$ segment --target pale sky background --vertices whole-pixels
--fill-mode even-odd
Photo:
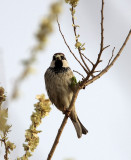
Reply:
[[[89,132],[88,134],[80,139],[77,138],[73,125],[69,120],[60,139],[60,141],[52,159],[55,160],[63,160],[67,158],[73,158],[76,160],[131,160],[131,62],[131,38],[127,44],[122,54],[110,71],[101,78],[80,92],[79,96],[76,103],[76,109],[80,119]],[[21,60],[29,57],[30,50],[35,43],[34,35],[43,16],[44,15],[48,14],[49,7],[53,0],[44,1],[46,0],[0,0],[0,84],[6,88],[7,96],[9,96],[15,79],[21,72],[23,68],[20,62]],[[9,124],[12,124],[12,131],[9,135],[11,141],[15,143],[17,147],[11,155],[11,160],[15,159],[23,154],[23,150],[22,145],[24,141],[24,136],[25,130],[30,126],[30,116],[33,110],[33,105],[36,101],[35,96],[42,93],[46,93],[43,77],[45,70],[49,67],[53,54],[57,52],[64,52],[71,67],[71,68],[76,70],[81,71],[79,64],[75,62],[71,54],[70,54],[61,37],[56,24],[55,25],[55,32],[50,36],[49,43],[45,50],[39,54],[37,63],[34,65],[37,69],[37,74],[27,78],[21,86],[21,98],[13,103],[9,103]],[[105,35],[105,45],[111,45],[111,47],[105,51],[103,56],[104,64],[107,64],[114,46],[116,47],[115,54],[118,51],[126,37],[131,27],[131,0],[105,0],[105,4],[104,15],[105,19],[104,23]],[[85,55],[95,61],[99,50],[100,42],[100,18],[101,0],[81,0],[76,10],[77,24],[80,25],[78,32],[81,36],[80,41],[87,44],[86,45]],[[53,106],[49,116],[44,119],[39,129],[43,131],[40,135],[40,142],[38,147],[33,154],[30,160],[46,160],[48,154],[53,143],[59,127],[64,115]],[[73,51],[76,52],[74,45],[74,37],[71,22],[71,18],[69,9],[69,5],[64,5],[64,11],[60,18],[61,27],[65,36]],[[0,159],[3,160],[2,157],[3,153],[0,147]],[[76,73],[78,81],[80,78]]]

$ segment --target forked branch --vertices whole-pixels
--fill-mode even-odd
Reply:
[[[129,39],[131,35],[131,28],[123,44],[118,52],[112,61],[109,65],[106,66],[108,67],[106,67],[96,76],[89,80],[87,80],[87,76],[81,83],[80,86],[84,86],[83,85],[87,86],[92,83],[98,79],[108,71],[114,64],[121,54]]]

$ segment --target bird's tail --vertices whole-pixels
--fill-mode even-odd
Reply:
[[[71,119],[77,134],[77,136],[79,139],[82,135],[82,129],[80,124],[78,120],[76,121],[75,121]]]
[[[88,131],[83,125],[80,121],[78,117],[77,118],[76,120],[72,119],[71,120],[75,128],[78,138],[81,138],[82,134],[87,134],[88,132]]]
[[[87,134],[88,132],[88,131],[83,125],[80,121],[78,117],[78,120],[81,126],[82,130],[82,134]]]

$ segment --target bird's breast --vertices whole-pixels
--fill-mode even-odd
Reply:
[[[66,72],[62,73],[57,73],[57,74],[51,71],[52,70],[47,70],[47,73],[45,73],[45,81],[47,92],[49,97],[52,102],[53,103],[54,103],[57,108],[63,111],[64,108],[68,108],[72,98],[73,94],[73,92],[70,87],[71,81],[71,77],[72,79],[73,74],[71,70],[65,73]]]

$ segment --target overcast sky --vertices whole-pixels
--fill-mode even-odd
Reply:
[[[79,96],[76,102],[76,108],[79,118],[90,133],[80,139],[77,138],[73,125],[69,120],[65,128],[53,157],[53,160],[63,160],[67,158],[73,158],[77,160],[131,160],[131,62],[131,38],[127,44],[122,54],[110,71],[98,80],[80,92]],[[6,88],[7,96],[11,93],[12,86],[16,77],[20,74],[23,68],[21,64],[21,60],[29,57],[30,51],[32,47],[36,42],[34,35],[37,32],[39,24],[43,16],[48,13],[49,7],[53,0],[18,0],[0,0],[0,84]],[[12,131],[9,135],[11,141],[15,143],[17,147],[11,155],[11,160],[23,154],[23,150],[22,145],[24,141],[24,136],[25,130],[30,126],[30,116],[33,110],[33,105],[36,101],[35,96],[42,93],[47,94],[45,88],[43,75],[50,64],[53,54],[57,52],[63,52],[66,56],[71,68],[82,72],[79,64],[75,61],[65,45],[56,25],[55,23],[54,30],[55,31],[50,37],[46,49],[39,54],[38,59],[34,66],[37,68],[37,73],[27,78],[21,86],[21,98],[13,103],[9,104],[9,123],[12,124]],[[104,52],[103,59],[103,64],[106,65],[111,55],[111,52],[114,46],[116,47],[115,54],[117,53],[126,37],[131,27],[131,0],[105,0],[105,6],[104,13],[105,45],[112,45]],[[77,30],[80,35],[80,41],[86,44],[85,54],[95,62],[95,60],[99,51],[100,41],[100,20],[101,0],[81,0],[76,10],[76,23],[81,27]],[[49,116],[44,119],[39,129],[43,131],[40,135],[40,143],[30,159],[33,160],[45,160],[49,152],[63,118],[63,114],[54,107],[53,105]],[[64,34],[73,51],[77,53],[74,46],[74,39],[69,8],[69,5],[64,5],[64,9],[62,14],[59,19]],[[0,160],[3,154],[0,148]],[[79,81],[80,77],[76,73],[75,75]]]

